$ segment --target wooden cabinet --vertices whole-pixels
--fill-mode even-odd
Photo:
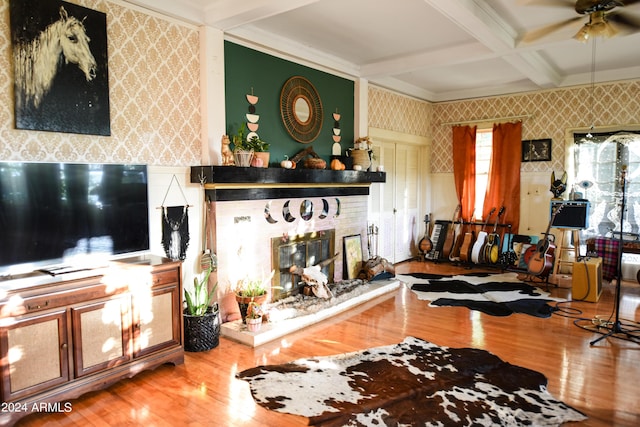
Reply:
[[[10,410],[0,413],[0,424],[10,423],[30,413],[33,405],[50,404],[75,398],[87,392],[104,388],[123,378],[130,377],[145,369],[152,369],[164,363],[181,364],[184,360],[181,305],[182,277],[181,263],[150,256],[120,261],[104,269],[51,277],[43,277],[36,274],[31,278],[0,282],[2,294],[0,301],[0,356],[2,360],[0,394],[3,404]]]

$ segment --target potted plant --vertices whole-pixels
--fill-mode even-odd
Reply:
[[[254,155],[254,151],[250,145],[246,138],[246,126],[243,122],[239,128],[237,133],[233,135],[232,140],[234,147],[233,152],[236,166],[246,167],[250,166]]]
[[[247,326],[247,330],[251,332],[255,332],[260,331],[263,320],[263,314],[261,305],[255,302],[250,302],[248,305],[246,317],[245,322]]]
[[[270,144],[264,141],[257,136],[252,136],[245,144],[248,148],[253,150],[254,156],[251,165],[257,167],[268,167],[270,154],[268,150],[269,150]]]
[[[250,303],[254,303],[260,306],[266,302],[268,295],[268,291],[271,286],[271,280],[276,270],[272,270],[268,277],[261,280],[257,279],[250,279],[246,278],[239,281],[235,290],[236,300],[238,302],[243,322],[245,322]]]
[[[264,281],[258,280],[251,280],[245,279],[240,284],[240,285],[236,291],[236,299],[238,303],[243,321],[245,321],[247,316],[248,308],[250,304],[256,304],[261,305],[266,301],[267,295],[267,289]]]
[[[218,346],[219,342],[220,328],[220,322],[218,304],[212,302],[217,287],[217,283],[210,291],[208,288],[208,279],[213,269],[212,265],[210,268],[202,273],[200,280],[198,277],[194,278],[194,288],[192,293],[185,289],[185,307],[183,312],[184,330],[184,347],[186,351],[196,352],[209,350]]]

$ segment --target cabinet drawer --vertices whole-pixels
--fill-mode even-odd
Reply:
[[[170,270],[165,271],[155,272],[152,275],[152,286],[156,286],[168,284],[173,284],[178,282],[179,278],[178,269]]]
[[[67,289],[38,295],[26,296],[22,299],[15,299],[16,303],[9,302],[2,308],[2,316],[14,316],[38,312],[44,310],[63,307],[80,302],[105,296],[105,285],[98,283],[88,283],[84,284],[84,287],[77,289]]]

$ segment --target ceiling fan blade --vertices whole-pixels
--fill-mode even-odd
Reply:
[[[585,19],[581,16],[577,16],[557,23],[551,24],[535,30],[526,33],[522,38],[522,42],[529,43],[537,40],[551,33],[559,30],[576,22]]]
[[[626,32],[631,32],[640,30],[640,17],[635,17],[623,12],[617,13],[610,13],[606,15],[606,20],[614,23],[618,26],[623,28],[622,30]]]
[[[567,7],[573,9],[575,5],[575,0],[525,0],[520,2],[527,6],[541,6],[562,7]]]

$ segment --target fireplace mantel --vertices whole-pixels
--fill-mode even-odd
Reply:
[[[298,169],[221,166],[191,166],[191,182],[202,184],[211,200],[223,201],[305,197],[310,197],[360,195],[368,195],[370,183],[383,183],[386,179],[386,172],[378,172],[356,171],[351,170],[339,171],[319,169]]]
[[[191,166],[191,183],[200,183],[203,179],[205,185],[239,184],[319,184],[323,185],[330,184],[369,184],[373,182],[385,182],[386,172],[378,172],[356,171],[350,170],[340,171],[321,169],[303,169],[268,168],[223,166]]]

